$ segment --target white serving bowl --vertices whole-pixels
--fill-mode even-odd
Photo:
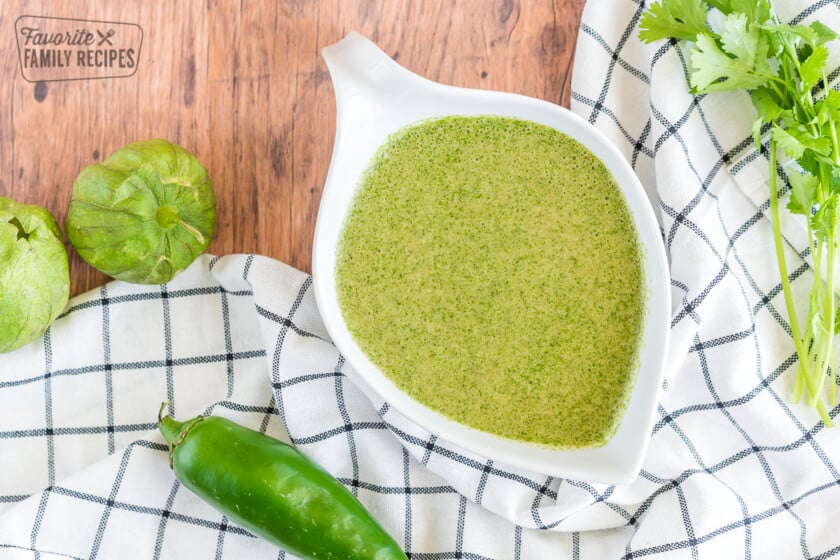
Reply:
[[[641,184],[622,155],[595,128],[571,112],[549,102],[510,93],[459,88],[438,84],[407,71],[360,34],[352,33],[339,42],[322,50],[335,88],[337,116],[335,144],[316,223],[312,268],[315,295],[324,324],[332,339],[352,367],[351,377],[372,400],[383,399],[412,421],[442,439],[503,464],[548,475],[612,484],[629,483],[638,476],[649,439],[660,389],[669,334],[670,282],[665,252],[654,212]],[[415,401],[384,376],[357,345],[344,323],[337,299],[335,271],[338,242],[360,178],[376,152],[392,133],[407,125],[433,117],[448,115],[494,115],[515,117],[551,126],[579,141],[600,158],[614,176],[633,216],[643,250],[646,285],[646,306],[639,355],[639,367],[632,393],[617,431],[604,446],[578,449],[558,449],[500,438],[453,421]]]

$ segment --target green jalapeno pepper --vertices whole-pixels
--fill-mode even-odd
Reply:
[[[181,483],[230,519],[255,534],[301,558],[325,560],[406,560],[406,556],[395,541],[352,494],[335,478],[292,446],[221,417],[200,416],[181,423],[168,416],[162,418],[163,406],[159,414],[159,428],[169,446],[170,465]]]

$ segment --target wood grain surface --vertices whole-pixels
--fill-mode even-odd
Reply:
[[[310,272],[311,244],[320,196],[330,159],[336,121],[332,87],[320,50],[354,30],[366,35],[402,65],[423,76],[447,84],[520,93],[568,106],[571,63],[584,0],[429,0],[376,2],[357,0],[294,0],[263,2],[144,0],[109,2],[1,0],[0,17],[0,195],[47,207],[63,225],[76,176],[84,166],[101,160],[130,142],[158,136],[177,143],[194,153],[208,169],[218,200],[217,232],[208,252],[218,254],[257,252]],[[132,76],[65,81],[29,81],[22,68],[20,44],[24,38],[15,23],[23,16],[67,18],[136,24],[143,33]],[[109,279],[85,263],[68,244],[73,295],[101,285]],[[49,77],[62,77],[60,67]]]

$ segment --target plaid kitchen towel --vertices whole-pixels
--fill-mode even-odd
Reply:
[[[638,172],[657,210],[671,263],[673,296],[672,341],[658,417],[640,477],[632,485],[606,486],[518,471],[461,450],[413,425],[384,403],[368,401],[346,376],[349,368],[330,341],[320,321],[307,274],[260,256],[204,257],[166,286],[141,286],[115,282],[73,299],[43,338],[0,359],[0,559],[291,558],[222,517],[175,481],[155,425],[159,402],[166,400],[176,418],[215,413],[293,443],[344,482],[415,559],[696,558],[827,558],[840,555],[840,535],[831,522],[840,500],[840,429],[825,429],[812,409],[788,404],[794,353],[777,276],[765,192],[767,159],[751,147],[749,99],[736,93],[694,98],[685,91],[686,51],[669,41],[644,46],[637,40],[638,22],[646,4],[635,0],[590,0],[585,6],[576,55],[571,108],[610,137]],[[783,20],[820,20],[840,29],[839,4],[825,1],[810,5],[777,1]],[[788,251],[800,299],[810,285],[806,241],[792,237]]]

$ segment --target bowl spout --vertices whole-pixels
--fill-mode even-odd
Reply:
[[[355,32],[351,32],[338,42],[323,48],[321,53],[327,65],[334,88],[337,108],[339,116],[347,105],[372,102],[381,109],[396,108],[393,101],[406,91],[418,77],[398,64],[388,55],[365,37]]]

